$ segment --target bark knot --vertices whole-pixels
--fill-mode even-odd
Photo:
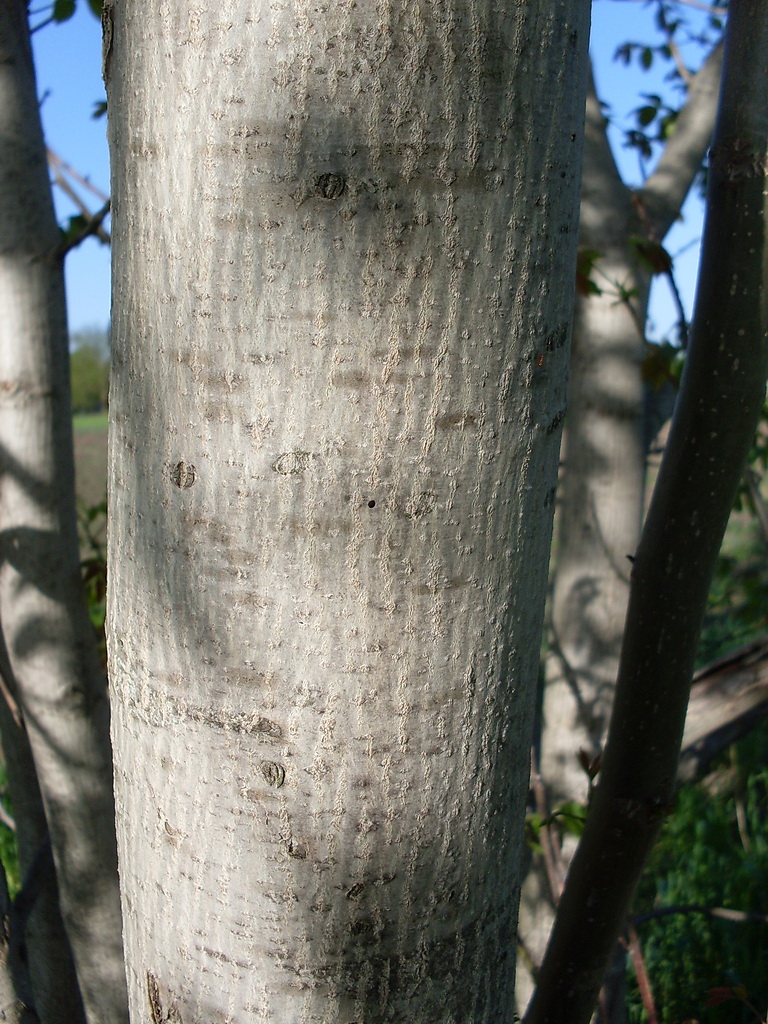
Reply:
[[[284,783],[286,774],[285,769],[282,765],[276,762],[266,760],[261,762],[260,767],[261,774],[269,785],[278,788],[282,787]]]
[[[181,460],[170,468],[170,478],[173,484],[180,489],[187,489],[193,485],[196,479],[196,468],[191,464]]]
[[[278,474],[285,475],[300,473],[309,467],[312,457],[312,453],[303,451],[292,451],[280,455],[272,464],[272,470]]]
[[[175,1004],[172,1003],[167,1012],[164,1012],[160,996],[158,983],[156,978],[151,972],[147,971],[146,977],[147,983],[147,993],[151,1016],[152,1024],[183,1024],[182,1017]]]
[[[318,176],[315,180],[315,193],[322,198],[329,200],[333,200],[337,199],[344,193],[346,186],[346,179],[343,175],[335,173],[325,173]]]

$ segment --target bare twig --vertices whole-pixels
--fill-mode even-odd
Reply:
[[[75,205],[86,220],[86,224],[76,237],[69,240],[56,250],[56,257],[61,258],[91,235],[96,235],[105,245],[110,243],[109,233],[101,226],[110,209],[110,200],[105,194],[63,160],[52,149],[46,149],[49,166],[53,175],[54,182]],[[68,179],[67,176],[89,191],[103,202],[101,209],[93,214]]]
[[[727,7],[716,5],[711,5],[706,3],[701,0],[678,0],[679,3],[689,6],[693,8],[707,12],[716,17],[725,17],[728,11]]]
[[[75,169],[61,158],[56,152],[49,148],[46,151],[49,165],[54,172],[63,172],[93,194],[95,197],[103,202],[107,201],[109,197],[101,190],[94,185],[90,180],[82,175]]]
[[[17,727],[24,728],[21,712],[18,704],[7,681],[2,671],[0,669],[0,693],[5,700],[11,713]]]
[[[627,925],[627,937],[621,941],[629,953],[632,961],[643,1006],[647,1019],[647,1024],[658,1024],[658,1018],[651,985],[639,937],[634,924],[630,921]]]
[[[683,350],[687,350],[689,337],[688,328],[688,323],[685,311],[672,266],[665,274],[678,312],[678,326],[680,345]]]
[[[674,274],[673,263],[670,256],[668,267],[663,272],[663,276],[667,279],[678,314],[678,329],[681,348],[687,350],[689,341],[688,324],[686,313]],[[650,241],[661,247],[661,240],[647,211],[641,194],[635,193],[632,197],[633,206],[643,227]]]
[[[640,915],[633,916],[632,925],[639,926],[651,920],[655,920],[682,914],[701,914],[709,917],[742,923],[751,922],[768,924],[768,915],[754,912],[741,911],[730,908],[710,907],[697,904],[687,904],[659,908]]]
[[[539,835],[546,872],[553,904],[557,905],[563,888],[566,870],[559,844],[555,831],[551,825],[551,815],[546,790],[539,771],[535,752],[532,748],[531,755],[531,766],[530,787],[534,797],[537,811],[543,822],[540,829]]]
[[[687,86],[694,76],[684,64],[679,48],[671,35],[667,33],[667,44],[673,57],[678,73]]]

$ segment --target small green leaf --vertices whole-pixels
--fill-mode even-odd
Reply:
[[[76,7],[76,0],[55,0],[53,7],[52,14],[54,21],[59,22],[63,22],[69,19],[74,15]]]
[[[526,820],[528,824],[534,831],[538,832],[544,822],[543,816],[537,812],[532,812],[526,816]]]
[[[535,852],[541,852],[542,847],[539,838],[542,827],[545,823],[541,815],[535,812],[530,812],[525,819],[525,837],[526,843],[531,850]]]
[[[673,264],[671,257],[661,244],[655,241],[637,236],[633,236],[629,241],[641,260],[653,275],[657,275],[670,273]]]
[[[672,135],[676,127],[679,111],[671,111],[662,118],[659,130],[659,137],[665,141]]]
[[[561,828],[565,833],[580,837],[583,832],[585,826],[587,815],[587,810],[586,806],[575,801],[569,801],[561,806],[554,812],[553,817],[557,819]]]
[[[659,344],[653,343],[646,344],[645,354],[641,367],[643,379],[658,391],[666,384],[671,383],[678,388],[685,358],[684,350],[665,341]]]
[[[60,227],[62,237],[62,241],[66,244],[73,242],[82,233],[86,226],[86,218],[81,214],[70,217],[66,226]]]
[[[102,15],[103,9],[103,0],[88,0],[88,5],[90,9],[94,16],[100,19]]]
[[[647,127],[655,118],[659,109],[650,105],[648,106],[643,106],[637,110],[637,118],[639,122],[643,127]]]
[[[600,288],[591,277],[595,264],[602,254],[597,250],[580,246],[577,257],[576,283],[577,294],[586,297],[592,295],[599,295],[603,293]]]
[[[646,69],[648,69],[652,66],[653,60],[653,50],[649,47],[645,47],[642,52],[640,58],[642,66]]]

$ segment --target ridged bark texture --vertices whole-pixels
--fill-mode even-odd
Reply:
[[[19,800],[21,865],[28,867],[47,838],[34,777],[36,772],[53,850],[63,916],[89,1021],[114,1024],[127,1016],[117,875],[106,684],[82,593],[76,525],[66,317],[61,259],[55,253],[60,240],[50,191],[24,3],[2,0],[0,7],[0,251],[0,507],[0,620],[3,624],[0,669],[18,707],[16,722],[11,714],[0,715],[14,794]],[[43,1021],[74,1022],[81,1018],[82,1010],[64,938],[57,934],[56,888],[50,881],[39,895],[46,910],[32,915],[27,941],[43,948],[30,952],[37,1007]]]
[[[491,1022],[511,1019],[523,809],[569,335],[588,10],[584,3],[408,2],[257,3],[230,0],[205,9],[121,2],[111,10],[105,50],[113,163],[114,285],[109,634],[120,854],[132,1018],[192,1022]]]

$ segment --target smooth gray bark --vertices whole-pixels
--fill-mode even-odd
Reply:
[[[61,261],[56,254],[59,238],[50,191],[24,3],[19,0],[1,0],[0,7],[0,251],[0,362],[0,616],[7,688],[16,700],[23,736],[2,736],[10,751],[9,770],[23,763],[30,783],[29,745],[46,815],[59,887],[59,898],[88,1020],[113,1024],[126,1017],[115,843],[106,686],[81,588],[76,527],[66,320]],[[59,994],[50,964],[38,1011],[44,1021],[76,1021],[80,1013],[70,977],[62,976]],[[29,823],[29,839],[46,840],[40,817]],[[22,862],[35,858],[20,823]],[[65,971],[68,957],[62,950],[55,969]],[[29,795],[33,815],[37,815],[36,795]]]
[[[160,1021],[486,1022],[510,1019],[513,1007],[514,943],[529,746],[571,312],[588,4],[543,2],[277,4],[228,1],[200,9],[117,3],[109,16],[106,51],[113,170],[114,284],[109,633],[121,871],[132,1016]]]

